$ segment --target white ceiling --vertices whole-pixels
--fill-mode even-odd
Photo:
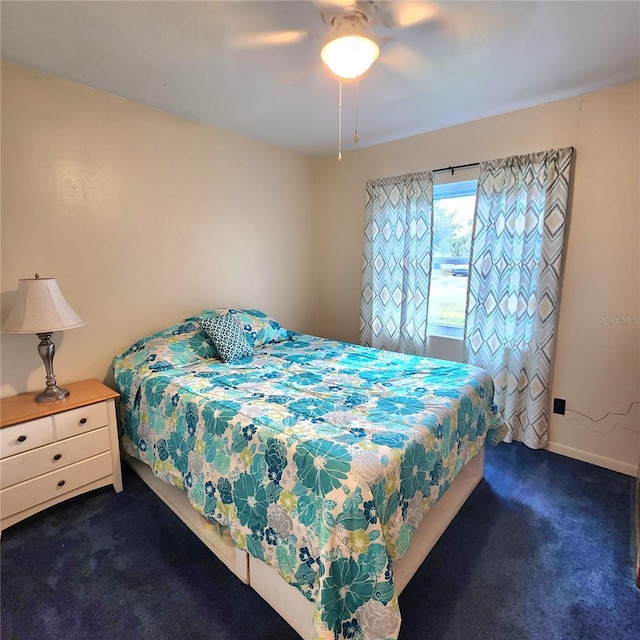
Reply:
[[[354,5],[350,0],[274,1],[18,1],[2,0],[0,7],[2,58],[199,121],[311,155],[332,155],[337,149],[338,81],[320,62],[319,51],[329,28],[324,21],[341,10],[340,5]],[[607,1],[461,2],[371,2],[357,3],[379,23],[385,15],[398,23],[415,26],[389,28],[377,23],[373,33],[386,40],[378,60],[359,82],[359,148],[523,108],[640,78],[640,1]],[[357,148],[352,139],[355,122],[355,86],[353,81],[344,84],[344,150]],[[289,44],[277,44],[268,31],[308,31],[310,36]]]

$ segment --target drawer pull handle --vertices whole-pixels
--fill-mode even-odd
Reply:
[[[65,485],[65,480],[60,480],[57,484],[58,487],[61,487]]]
[[[21,435],[17,438],[17,442],[21,443],[26,441],[27,440],[27,436],[25,435]]]
[[[79,424],[83,425],[86,424],[87,420],[86,418],[82,418],[79,420]]]
[[[53,460],[56,461],[60,460],[62,456],[62,455],[58,453],[53,456]]]

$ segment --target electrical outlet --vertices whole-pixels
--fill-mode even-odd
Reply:
[[[566,408],[566,400],[564,399],[554,398],[553,405],[553,413],[564,415]]]

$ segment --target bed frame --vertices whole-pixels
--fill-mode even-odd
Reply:
[[[209,522],[191,506],[185,493],[155,476],[149,466],[129,456],[124,456],[127,463],[156,494],[240,580],[249,585],[305,640],[311,640],[314,606],[299,591],[280,577],[275,570],[260,560],[237,548],[226,528]],[[407,554],[392,564],[397,595],[401,593],[483,476],[484,468],[484,446],[478,454],[467,463],[443,495],[428,511],[414,534]]]

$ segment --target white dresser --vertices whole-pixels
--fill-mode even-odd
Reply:
[[[117,492],[123,491],[115,409],[117,393],[94,379],[66,385],[71,394],[63,400],[46,403],[35,402],[35,392],[1,399],[0,404],[0,529],[5,528],[52,505],[90,490],[112,484]]]

